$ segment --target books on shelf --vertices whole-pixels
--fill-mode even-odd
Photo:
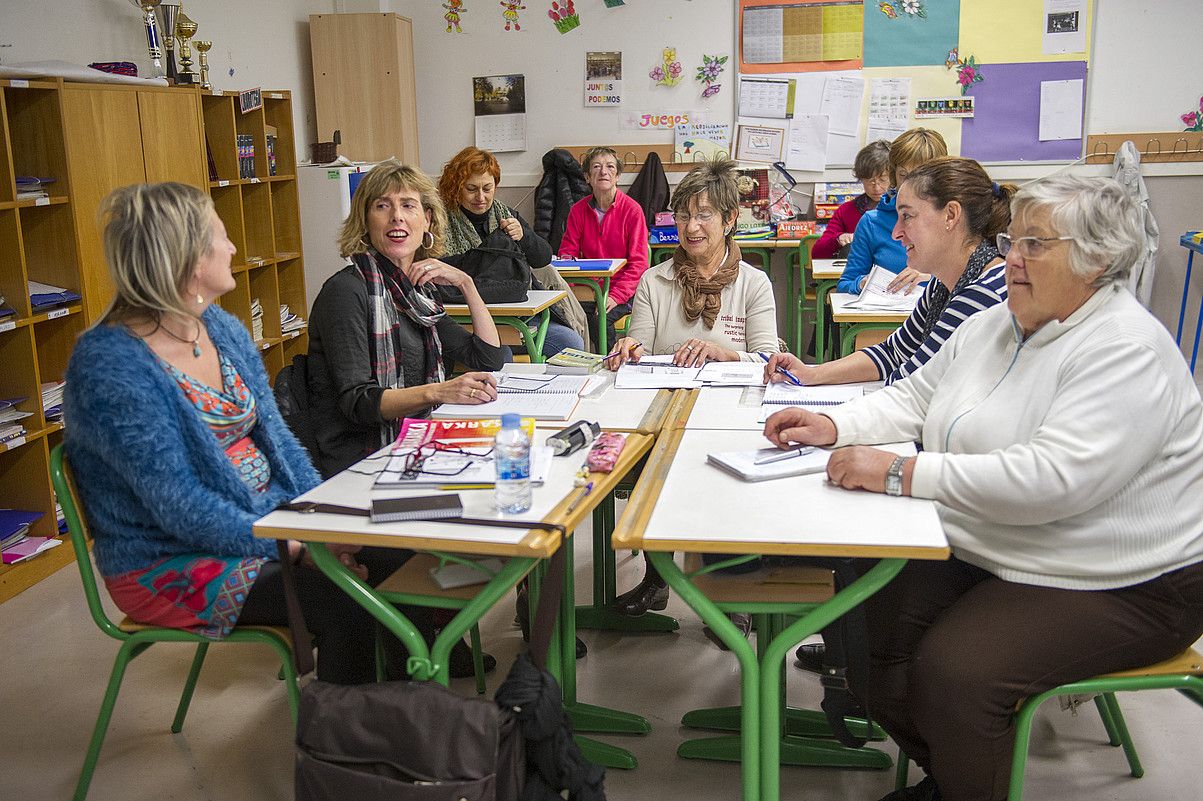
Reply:
[[[798,448],[791,451],[774,448],[763,448],[754,450],[708,453],[707,462],[748,482],[764,481],[821,472],[825,471],[830,454],[827,450],[815,448]]]
[[[41,384],[41,393],[44,416],[48,422],[61,420],[62,414],[62,406],[65,387],[65,380],[56,382],[49,382]]]
[[[474,420],[430,420],[407,418],[402,421],[400,432],[385,466],[374,482],[376,488],[426,487],[444,485],[492,485],[495,481],[495,466],[493,460],[493,440],[500,427],[500,419]],[[551,468],[553,452],[549,446],[531,444],[531,484],[536,485],[543,483]],[[522,420],[522,426],[533,439],[535,420],[528,418]]]
[[[0,554],[3,564],[13,564],[30,558],[61,544],[60,540],[44,537],[29,537],[28,533],[32,525],[43,516],[41,512],[13,509],[0,509]]]
[[[605,356],[574,348],[566,348],[546,359],[546,372],[550,374],[587,375],[601,370],[604,366]]]
[[[565,375],[498,372],[492,374],[497,382],[498,396],[496,400],[480,404],[444,404],[433,410],[432,416],[436,418],[457,418],[499,417],[503,414],[514,413],[539,420],[567,421],[574,412],[589,378],[583,375]]]
[[[23,200],[43,198],[48,198],[49,194],[45,187],[57,179],[50,177],[21,176],[15,176],[16,200]]]
[[[256,342],[263,340],[263,310],[259,298],[253,298],[251,304],[251,327],[252,339]]]
[[[240,179],[247,179],[255,177],[255,147],[253,134],[236,134],[236,141]]]
[[[81,300],[80,294],[70,289],[41,283],[31,280],[27,282],[30,296],[31,304],[35,311]]]
[[[24,561],[62,544],[62,541],[55,538],[41,537],[26,537],[5,548],[0,553],[4,565],[9,565]]]
[[[280,315],[281,329],[282,334],[286,334],[304,329],[307,323],[303,318],[298,315],[292,313],[287,304],[282,304],[279,311]]]

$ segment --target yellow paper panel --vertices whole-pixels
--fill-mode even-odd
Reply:
[[[861,59],[863,51],[863,5],[843,5],[823,6],[822,13],[823,39],[822,60],[842,60]]]
[[[939,132],[945,140],[950,155],[960,155],[961,143],[961,119],[929,119],[917,120],[912,116],[916,100],[923,98],[947,98],[960,96],[960,89],[956,81],[956,73],[941,66],[899,66],[864,68],[862,72],[866,82],[861,125],[862,132],[867,130],[868,101],[871,91],[871,79],[876,78],[910,78],[910,115],[907,127],[923,127]]]
[[[822,44],[822,10],[817,7],[785,7],[783,11],[783,62],[806,62],[823,60]]]
[[[1051,55],[1043,53],[1044,13],[1044,0],[1008,0],[1004,3],[960,2],[959,53],[964,58],[973,55],[979,64],[1088,60],[1089,54],[1069,53]],[[1086,32],[1085,36],[1087,51],[1090,46],[1093,17],[1093,0],[1088,0],[1085,13]]]

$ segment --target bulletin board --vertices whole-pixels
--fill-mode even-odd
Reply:
[[[1081,158],[1086,134],[1086,98],[1096,0],[1009,0],[1004,4],[965,0],[867,0],[860,4],[864,47],[857,62],[827,60],[812,62],[766,61],[774,54],[755,28],[771,13],[797,13],[798,0],[740,0],[739,42],[741,74],[792,78],[798,82],[797,111],[803,115],[823,113],[820,95],[837,75],[863,79],[861,114],[854,147],[850,140],[832,142],[828,148],[827,168],[851,165],[851,155],[870,138],[889,138],[907,127],[924,126],[941,132],[951,153],[991,163],[1069,161]],[[917,116],[918,100],[943,101],[924,105],[960,112],[963,97],[972,98],[972,116]],[[905,117],[882,118],[880,109],[901,92],[907,92]],[[756,124],[756,120],[737,119],[737,123]]]

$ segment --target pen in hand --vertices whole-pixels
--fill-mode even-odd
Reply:
[[[812,446],[806,446],[802,447],[798,447],[761,457],[754,460],[754,465],[762,465],[776,462],[810,453],[816,449]]]
[[[794,374],[785,368],[778,365],[774,368],[776,373],[784,375],[787,380],[794,386],[800,387],[804,385]],[[767,364],[770,360],[769,358],[764,352],[759,352],[758,354]]]

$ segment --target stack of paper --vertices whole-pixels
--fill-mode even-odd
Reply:
[[[833,407],[863,396],[863,387],[859,385],[838,385],[796,386],[783,382],[768,385],[762,402],[760,420],[762,422],[775,412],[788,407],[798,407],[817,412]]]
[[[874,265],[868,275],[858,298],[846,304],[849,309],[912,312],[924,290],[918,287],[912,287],[909,292],[891,292],[888,288],[897,275],[878,265]]]
[[[43,383],[40,387],[45,418],[49,421],[56,421],[62,418],[62,405],[65,386],[65,381]]]
[[[281,330],[282,334],[286,334],[304,329],[306,325],[306,321],[298,315],[291,313],[287,305],[280,305],[280,312]]]
[[[655,389],[696,388],[701,386],[703,382],[698,378],[699,368],[676,367],[672,363],[673,355],[661,355],[659,356],[645,356],[637,363],[628,363],[619,368],[615,380],[615,387],[619,389]]]
[[[539,420],[566,421],[571,417],[591,376],[498,372],[493,374],[497,384],[498,398],[494,401],[480,404],[442,404],[431,413],[434,418],[472,418],[499,417],[503,414],[514,413]]]
[[[15,509],[0,509],[0,552],[4,564],[12,564],[29,558],[43,551],[61,544],[59,540],[43,537],[27,537],[30,526],[42,517],[42,513]]]
[[[800,448],[789,451],[773,448],[754,450],[709,453],[707,457],[709,463],[749,482],[776,479],[821,472],[825,471],[830,455],[830,451],[814,448]]]
[[[16,191],[16,200],[22,200],[43,198],[48,196],[45,186],[56,181],[51,177],[15,176]]]
[[[738,361],[736,362],[711,362],[702,367],[698,372],[697,378],[709,386],[761,386],[764,382],[764,362],[759,361],[755,362]]]
[[[5,450],[16,447],[24,443],[24,438],[27,432],[23,424],[16,422],[9,423],[0,423],[0,450]]]
[[[256,342],[263,340],[263,310],[259,298],[253,298],[251,304],[251,325],[252,339]]]
[[[15,310],[8,306],[7,305],[5,297],[0,293],[0,318],[1,318],[15,314]]]
[[[30,280],[28,286],[32,306],[35,311],[80,300],[81,296],[77,292],[67,289]]]

